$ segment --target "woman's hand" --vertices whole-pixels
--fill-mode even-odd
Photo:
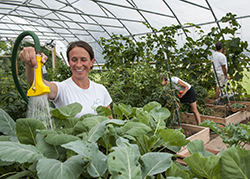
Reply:
[[[38,67],[36,57],[36,52],[34,48],[35,47],[24,47],[22,51],[20,52],[19,56],[20,60],[24,62],[26,64],[31,67],[35,67],[36,68]],[[47,59],[47,56],[43,53],[41,53],[42,59],[42,63],[45,63]]]

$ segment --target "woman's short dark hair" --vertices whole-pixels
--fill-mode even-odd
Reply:
[[[222,49],[223,46],[221,42],[216,42],[215,46],[217,51]]]
[[[69,57],[69,53],[73,48],[77,47],[81,47],[85,49],[88,53],[90,57],[91,62],[94,58],[94,52],[92,48],[87,42],[83,41],[76,41],[71,43],[70,43],[67,50],[67,57],[68,61],[70,60]]]

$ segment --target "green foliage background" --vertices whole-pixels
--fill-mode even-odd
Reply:
[[[205,102],[204,99],[215,91],[215,81],[211,64],[211,57],[215,42],[220,41],[229,49],[226,54],[228,61],[229,67],[228,71],[232,79],[231,82],[236,89],[238,99],[248,95],[242,85],[244,70],[250,71],[246,67],[249,62],[245,61],[246,57],[243,52],[249,52],[248,47],[248,43],[243,41],[235,35],[240,26],[235,19],[236,15],[229,13],[221,21],[230,25],[220,31],[216,28],[212,28],[210,32],[204,33],[201,27],[195,25],[195,35],[191,35],[191,31],[185,30],[185,33],[189,35],[186,39],[186,41],[182,48],[177,48],[176,36],[181,35],[180,26],[169,26],[163,27],[159,30],[153,28],[153,33],[142,36],[136,41],[130,37],[126,37],[114,34],[111,39],[100,38],[100,44],[103,48],[103,54],[106,61],[102,71],[96,71],[92,70],[90,74],[91,79],[106,86],[115,104],[122,103],[136,107],[141,107],[151,101],[156,101],[169,109],[173,113],[174,107],[173,103],[175,99],[178,103],[178,98],[172,96],[172,92],[169,86],[165,88],[160,85],[160,79],[158,75],[170,72],[171,76],[177,76],[191,84],[195,89],[198,99],[198,107],[203,115],[206,111],[204,106]],[[2,67],[0,76],[2,80],[0,88],[1,94],[0,101],[0,106],[15,119],[25,116],[26,107],[25,103],[16,90],[11,76],[10,65],[10,58],[1,58],[0,61]],[[72,74],[68,66],[63,63],[59,58],[55,69],[52,68],[51,51],[43,47],[42,50],[49,58],[45,64],[48,72],[49,80],[57,81],[61,81],[69,78]],[[18,64],[19,80],[24,91],[29,88],[24,77],[24,64],[17,60]],[[0,42],[1,50],[6,55],[11,55],[11,43]],[[183,105],[179,111],[190,111],[189,105]],[[19,48],[32,45],[24,42]],[[197,35],[196,39],[190,38]],[[227,35],[227,39],[223,38]],[[166,57],[164,56],[165,51]]]

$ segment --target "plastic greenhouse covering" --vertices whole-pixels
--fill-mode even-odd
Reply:
[[[102,37],[109,39],[113,33],[125,36],[130,36],[136,41],[141,36],[152,32],[145,24],[158,29],[164,26],[181,25],[179,30],[182,35],[176,37],[179,46],[181,45],[187,36],[182,29],[188,28],[191,32],[193,27],[186,24],[191,23],[200,26],[205,33],[213,27],[219,27],[219,29],[229,24],[222,23],[220,19],[228,13],[237,14],[236,18],[242,28],[235,34],[240,37],[243,41],[250,43],[250,12],[249,10],[250,4],[249,0],[180,0],[87,0],[0,0],[0,34],[1,40],[14,40],[22,31],[29,30],[35,32],[38,36],[42,46],[51,42],[56,43],[57,51],[64,53],[69,42],[80,40],[88,41],[94,49],[99,64],[103,59],[101,54],[102,50],[101,46],[97,42]]]

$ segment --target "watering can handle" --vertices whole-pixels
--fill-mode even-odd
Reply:
[[[34,41],[35,46],[35,50],[40,52],[41,48],[40,47],[40,42],[37,36],[34,32],[30,31],[24,31],[18,36],[15,42],[12,52],[11,60],[12,72],[13,79],[16,87],[21,96],[25,101],[28,105],[28,98],[24,92],[23,92],[18,80],[17,76],[16,65],[16,58],[19,45],[24,37],[28,36],[28,35],[32,37]]]

